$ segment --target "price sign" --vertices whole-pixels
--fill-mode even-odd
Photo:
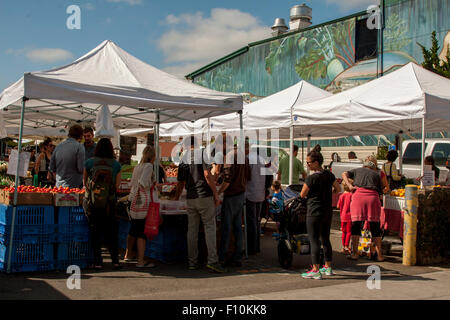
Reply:
[[[137,138],[136,137],[120,136],[120,146],[121,150],[126,153],[132,155],[136,155],[137,142]]]
[[[434,186],[435,184],[435,174],[431,166],[427,165],[425,166],[424,175],[422,179],[422,185],[425,186]]]
[[[30,157],[31,154],[28,152],[21,152],[20,155],[20,161],[19,176],[22,177],[26,177],[29,165]],[[11,152],[9,159],[7,174],[15,176],[17,172],[18,158],[18,150],[13,149]]]

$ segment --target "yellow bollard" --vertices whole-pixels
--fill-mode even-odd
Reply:
[[[416,264],[416,250],[417,228],[418,199],[418,189],[416,185],[406,185],[405,189],[405,193],[406,207],[404,211],[404,221],[403,244],[403,255],[402,264],[409,266]]]

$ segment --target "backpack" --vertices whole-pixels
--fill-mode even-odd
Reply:
[[[115,186],[113,176],[113,159],[104,159],[96,158],[87,181],[86,192],[88,207],[94,209],[106,209],[111,202],[114,201],[115,193]]]

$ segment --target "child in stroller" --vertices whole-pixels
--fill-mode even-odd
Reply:
[[[272,183],[271,188],[273,192],[272,198],[267,200],[269,204],[269,214],[273,214],[272,215],[276,221],[276,217],[282,213],[284,204],[282,190],[280,181],[276,180]]]

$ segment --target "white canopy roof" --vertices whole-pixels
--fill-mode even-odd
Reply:
[[[152,126],[156,119],[155,110],[160,109],[160,123],[188,120],[196,120],[200,118],[220,115],[241,110],[243,101],[240,95],[215,91],[175,77],[145,63],[123,50],[111,41],[105,41],[94,49],[74,62],[62,67],[45,71],[26,73],[23,77],[0,94],[0,107],[6,120],[19,122],[22,97],[30,99],[26,103],[26,119],[67,120],[95,120],[96,112],[102,105],[109,105],[116,127],[127,127]]]
[[[244,130],[275,129],[280,129],[280,139],[289,139],[289,128],[291,124],[291,111],[297,104],[309,102],[326,97],[331,96],[332,94],[313,85],[303,80],[288,88],[252,103],[243,106],[243,124]],[[209,118],[209,124],[207,119],[198,120],[195,124],[196,132],[201,131],[206,132],[210,127],[210,132],[235,131],[240,130],[239,113],[233,113],[225,115]],[[189,134],[185,129],[189,124],[183,123],[184,128],[180,129],[176,127],[169,127],[169,125],[161,125],[161,136],[169,136]]]
[[[314,136],[336,136],[371,135],[393,133],[401,131],[421,132],[422,118],[425,117],[425,127],[427,131],[450,131],[450,79],[444,78],[413,63],[409,63],[403,67],[382,77],[335,95],[309,103],[302,103],[295,106],[293,112],[295,126],[304,135],[310,134]]]

